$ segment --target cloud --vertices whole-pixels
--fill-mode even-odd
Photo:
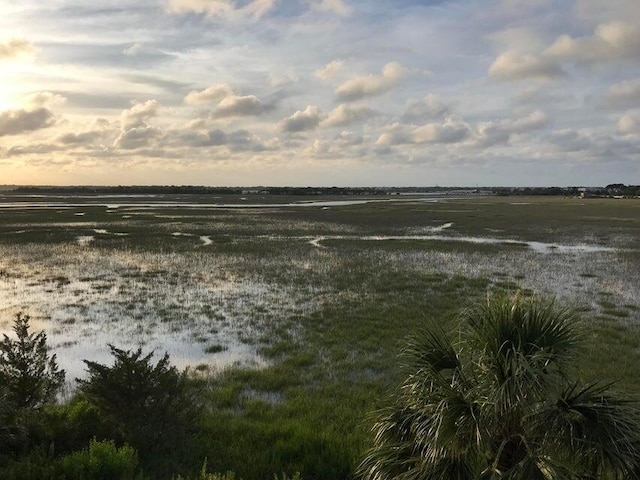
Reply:
[[[207,145],[214,146],[226,145],[229,141],[227,134],[223,131],[219,129],[210,131],[207,135],[208,141]]]
[[[140,60],[152,61],[156,60],[160,61],[173,56],[171,53],[142,43],[133,43],[122,50],[122,54],[128,57],[142,57]]]
[[[619,130],[622,134],[629,135],[636,134],[640,134],[640,117],[636,115],[628,114],[624,114],[619,120],[617,124]]]
[[[549,142],[556,147],[557,150],[568,153],[571,152],[579,152],[589,150],[592,148],[593,144],[592,139],[582,133],[572,129],[564,129],[552,133],[549,138]]]
[[[567,92],[555,91],[544,86],[538,85],[534,87],[528,88],[517,94],[513,98],[514,103],[527,106],[535,106],[546,105],[557,108],[562,105],[577,105],[581,102],[573,92]]]
[[[144,45],[140,43],[134,43],[124,49],[123,49],[122,53],[125,55],[129,56],[133,56],[146,53],[149,53],[150,49]]]
[[[573,156],[582,161],[586,159],[604,162],[603,166],[610,172],[612,160],[619,161],[626,159],[636,162],[640,151],[640,145],[634,135],[619,136],[604,135],[592,130],[584,130],[564,129],[552,133],[547,139],[553,149]]]
[[[161,107],[159,103],[155,100],[149,100],[142,103],[136,103],[129,109],[123,111],[120,116],[121,124],[123,130],[144,125],[145,121],[158,115]]]
[[[488,40],[493,44],[498,51],[503,51],[508,50],[522,52],[531,52],[538,51],[544,48],[546,44],[536,30],[525,26],[518,26],[509,28],[493,33],[488,36]]]
[[[550,4],[552,0],[502,0],[502,5],[505,10],[511,13],[520,13],[524,10],[531,10],[546,6]]]
[[[376,145],[381,146],[388,146],[406,144],[447,144],[458,143],[466,139],[471,133],[469,126],[465,123],[453,118],[448,118],[442,123],[430,123],[416,127],[411,127],[397,123],[390,126],[377,140]]]
[[[560,58],[572,59],[589,63],[605,63],[624,59],[629,60],[640,60],[640,24],[613,21],[606,23],[599,24],[596,28],[593,35],[578,38],[574,38],[567,35],[560,36],[546,51],[547,55]]]
[[[547,114],[540,110],[537,110],[524,117],[522,117],[512,120],[504,121],[504,127],[511,133],[527,133],[527,132],[540,129],[547,125],[549,120]]]
[[[37,155],[50,154],[62,150],[61,147],[56,145],[43,143],[38,143],[34,144],[26,145],[21,145],[13,146],[6,151],[6,156],[8,157],[26,155]]]
[[[271,106],[263,104],[260,99],[253,95],[245,96],[230,95],[222,100],[215,109],[212,114],[213,118],[239,117],[244,116],[257,116],[262,114],[271,109]]]
[[[206,128],[209,123],[206,118],[196,118],[194,119],[189,121],[186,125],[186,129],[189,130],[201,130],[205,128]]]
[[[298,75],[292,70],[289,70],[283,73],[272,73],[268,75],[269,84],[273,87],[278,88],[295,83],[297,83],[300,79]]]
[[[409,104],[402,116],[403,121],[408,122],[412,122],[439,119],[441,119],[451,114],[451,107],[447,104],[438,96],[433,94],[430,94],[420,100]]]
[[[637,0],[575,0],[575,4],[573,8],[575,14],[582,20],[588,22],[588,24],[593,24],[597,22],[610,21],[624,19],[627,21],[640,21],[640,12],[638,8]]]
[[[340,71],[344,68],[345,64],[344,60],[340,59],[337,59],[332,61],[324,66],[318,69],[314,72],[317,78],[322,80],[327,81],[334,79]]]
[[[14,38],[0,43],[0,61],[26,57],[30,57],[35,55],[36,50],[31,43],[22,39]]]
[[[167,6],[168,12],[178,14],[191,12],[200,13],[213,17],[218,17],[233,20],[252,19],[256,20],[261,18],[272,10],[276,4],[276,0],[254,0],[241,6],[238,1],[230,0],[169,0]]]
[[[47,152],[51,143],[61,153],[41,154],[42,160],[71,159],[78,168],[68,168],[68,177],[50,175],[41,181],[87,181],[105,168],[110,157],[139,168],[138,180],[238,184],[268,182],[333,182],[331,167],[340,169],[344,183],[407,184],[417,182],[453,184],[459,181],[522,184],[551,182],[596,184],[608,175],[632,176],[639,157],[624,156],[626,142],[640,148],[640,66],[635,51],[635,31],[640,28],[638,0],[497,0],[488,7],[480,2],[467,2],[464,9],[451,0],[382,2],[307,0],[170,0],[133,2],[121,0],[92,5],[64,0],[50,4],[28,0],[29,8],[10,7],[12,28],[0,35],[0,58],[11,58],[39,51],[37,68],[0,60],[0,105],[2,157],[13,144],[16,152]],[[15,162],[16,169],[0,168],[6,182],[17,183],[37,173],[31,163]],[[573,161],[611,147],[615,155],[598,157],[592,168],[576,171]],[[315,140],[333,166],[304,154]],[[157,168],[147,174],[139,156],[158,154]],[[578,14],[578,3],[594,5],[589,19]],[[92,123],[97,114],[109,119],[104,129]],[[119,183],[117,172],[95,181]],[[552,140],[577,153],[562,155]],[[433,169],[416,168],[423,161],[433,162]],[[382,66],[395,60],[401,72]],[[464,172],[451,166],[469,160]],[[146,59],[155,55],[166,57],[163,63]],[[593,142],[586,153],[575,149]],[[13,34],[26,40],[9,43]],[[563,33],[570,41],[560,49]],[[1,109],[15,109],[12,118]],[[262,148],[274,153],[253,154]],[[26,99],[23,92],[39,92]],[[409,168],[394,168],[401,161]]]
[[[270,11],[274,8],[276,4],[276,0],[254,0],[239,10],[242,14],[250,16],[254,18],[260,18]]]
[[[14,110],[9,110],[0,112],[0,136],[14,135],[34,131],[52,126],[55,122],[54,114],[50,109],[42,107],[29,110],[22,109]]]
[[[518,118],[487,122],[481,122],[474,130],[465,122],[450,115],[441,122],[431,122],[417,127],[398,123],[388,126],[375,144],[379,146],[384,145],[389,146],[407,144],[454,144],[461,143],[476,148],[488,148],[496,145],[507,144],[514,134],[522,134],[544,128],[548,124],[549,120],[546,114],[540,110],[536,110],[527,115]]]
[[[350,6],[346,4],[344,0],[316,0],[311,4],[311,8],[316,11],[329,12],[337,14],[343,16],[347,16],[351,14],[353,10]]]
[[[191,105],[200,105],[219,101],[229,96],[233,95],[233,91],[229,85],[225,84],[215,84],[203,90],[199,91],[194,90],[187,94],[184,100],[185,103]]]
[[[152,141],[161,137],[163,133],[160,129],[151,126],[147,124],[147,120],[158,116],[161,109],[160,103],[155,100],[149,100],[141,103],[135,103],[132,107],[121,112],[120,117],[120,125],[121,129],[120,133],[113,143],[114,147],[125,150],[130,150],[148,147]]]
[[[205,133],[189,131],[172,132],[172,136],[177,140],[179,146],[184,146],[197,148],[216,147],[227,147],[233,152],[251,151],[256,152],[263,151],[267,148],[258,137],[245,129],[241,129],[228,133],[220,129],[216,129]]]
[[[72,147],[76,146],[91,145],[99,143],[107,143],[107,138],[112,138],[117,132],[114,127],[114,124],[103,118],[99,118],[94,121],[93,129],[80,132],[70,132],[60,135],[56,139],[56,143]]]
[[[509,81],[514,80],[534,79],[539,80],[553,80],[566,75],[560,65],[553,60],[543,56],[538,56],[530,54],[523,54],[515,52],[507,52],[498,56],[489,69],[489,76],[496,79]]]
[[[154,89],[160,89],[173,94],[176,92],[193,85],[192,82],[182,81],[174,77],[170,77],[162,75],[153,74],[131,73],[122,73],[120,77],[129,82],[150,87]]]
[[[318,107],[309,105],[305,110],[295,112],[294,114],[280,122],[279,129],[284,132],[291,133],[312,130],[318,127],[324,115]]]
[[[172,146],[184,146],[196,148],[226,145],[227,143],[227,137],[226,133],[219,129],[218,129],[207,132],[203,132],[191,130],[187,130],[173,131],[169,133]]]
[[[605,95],[602,100],[603,105],[610,108],[626,108],[640,106],[640,78],[626,81],[611,86]]]
[[[413,131],[412,137],[415,143],[433,143],[442,144],[457,143],[468,137],[470,133],[470,129],[468,125],[459,121],[449,118],[443,123],[430,123],[416,128]]]
[[[104,131],[86,131],[88,132],[76,133],[72,132],[62,135],[57,138],[57,142],[66,145],[83,145],[92,144],[102,139],[104,135]]]
[[[395,145],[410,144],[414,143],[412,136],[411,128],[406,125],[395,123],[386,127],[384,132],[379,137],[376,142],[376,146],[382,146],[387,147]]]
[[[233,151],[261,151],[265,150],[265,147],[257,136],[244,129],[240,129],[227,134],[227,145],[230,146]]]
[[[128,108],[131,103],[123,96],[121,92],[115,92],[103,93],[99,91],[84,92],[84,91],[57,89],[58,94],[63,95],[67,100],[68,106],[90,112],[96,109],[121,110]]]
[[[469,145],[476,148],[489,148],[496,145],[502,145],[506,144],[510,141],[513,134],[523,134],[544,128],[550,122],[548,117],[542,110],[536,110],[525,116],[497,121],[481,122],[477,127],[477,129]]]
[[[341,126],[369,119],[379,114],[377,112],[363,105],[359,105],[341,104],[329,113],[328,117],[322,122],[322,126],[327,127]]]
[[[335,140],[339,145],[344,146],[353,146],[360,145],[364,142],[364,138],[362,135],[347,131],[342,131],[340,134],[336,135]]]
[[[159,138],[162,134],[160,129],[142,123],[142,124],[133,127],[123,131],[121,133],[115,140],[114,145],[117,148],[126,150],[130,150],[148,147],[152,140]]]
[[[483,149],[492,147],[496,145],[504,145],[508,143],[511,137],[511,132],[508,131],[501,122],[481,122],[477,127],[475,134],[470,143],[471,147]]]
[[[376,75],[360,76],[347,81],[338,87],[335,92],[336,98],[342,101],[353,101],[361,99],[365,97],[379,95],[387,92],[393,88],[407,74],[407,70],[400,64],[396,62],[392,62],[385,65],[381,75]]]
[[[25,100],[28,105],[32,108],[50,108],[55,106],[59,106],[65,103],[67,99],[64,96],[50,92],[39,92],[28,95]]]

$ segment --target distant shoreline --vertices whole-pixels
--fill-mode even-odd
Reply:
[[[515,195],[531,196],[546,195],[576,197],[596,197],[631,198],[640,196],[640,185],[611,184],[603,187],[476,187],[442,187],[438,186],[422,187],[280,187],[265,186],[245,187],[231,187],[184,185],[129,185],[107,186],[0,186],[0,192],[6,195],[118,195],[274,195],[301,196],[341,196],[416,195]]]

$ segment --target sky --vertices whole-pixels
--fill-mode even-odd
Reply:
[[[71,0],[0,0],[0,184],[124,185],[129,184],[251,186],[599,186],[611,183],[640,184],[640,0],[102,0],[98,2]]]

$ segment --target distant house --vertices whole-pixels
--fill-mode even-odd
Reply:
[[[242,192],[243,195],[250,194],[254,195],[258,194],[265,195],[263,194],[268,194],[268,191],[266,190],[254,189],[243,189]]]

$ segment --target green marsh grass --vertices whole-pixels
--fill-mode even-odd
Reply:
[[[207,385],[207,412],[198,437],[188,453],[194,476],[206,457],[209,471],[233,471],[242,479],[272,478],[274,473],[321,479],[350,478],[369,442],[370,412],[387,403],[387,392],[401,380],[397,356],[408,335],[434,320],[446,327],[459,310],[496,292],[552,295],[581,312],[587,349],[584,355],[585,376],[616,380],[621,387],[637,393],[640,387],[639,326],[640,318],[640,202],[549,198],[486,197],[432,202],[377,203],[336,207],[275,208],[247,210],[161,207],[108,209],[101,206],[53,210],[6,210],[0,225],[0,292],[7,301],[0,307],[0,329],[19,309],[30,314],[47,333],[61,361],[71,356],[101,360],[102,350],[89,348],[102,342],[169,350],[179,367],[190,366],[194,376]],[[522,243],[497,244],[420,240],[362,240],[372,235],[424,235],[448,223],[453,224],[437,235],[490,237]],[[526,246],[526,241],[611,246],[622,250],[614,252],[539,253]],[[320,236],[334,237],[321,242],[321,249],[308,242]],[[84,246],[76,241],[80,236],[94,237]],[[213,244],[204,246],[199,236],[209,236]]]

